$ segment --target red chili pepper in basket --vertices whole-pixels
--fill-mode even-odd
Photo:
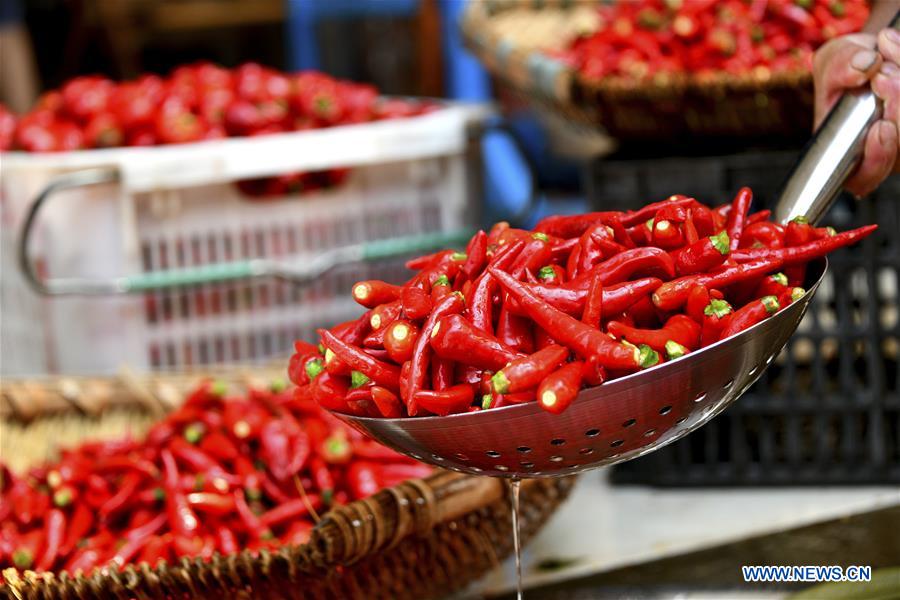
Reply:
[[[867,237],[879,227],[873,224],[853,230],[840,233],[836,235],[815,240],[799,246],[794,246],[777,249],[759,248],[741,249],[732,253],[733,259],[741,264],[760,259],[773,259],[781,260],[787,266],[803,264],[827,254],[839,248],[851,245]]]
[[[155,535],[166,523],[166,515],[161,514],[141,526],[128,531],[125,543],[119,548],[111,559],[112,563],[119,567],[123,566],[127,563],[132,561],[150,540],[151,536]]]
[[[609,332],[636,345],[645,344],[656,350],[661,352],[665,351],[667,342],[673,341],[691,350],[696,349],[699,345],[702,326],[686,315],[676,314],[669,318],[661,329],[653,330],[641,329],[630,327],[616,321],[610,321],[608,325]]]
[[[730,247],[731,251],[736,250],[739,246],[742,234],[753,197],[751,188],[744,187],[739,190],[731,205],[726,224],[726,229],[730,243]]]
[[[461,270],[467,279],[471,280],[482,271],[487,262],[487,256],[488,236],[483,230],[479,230],[471,239],[466,249],[467,258]]]
[[[164,466],[164,487],[166,495],[167,509],[169,525],[177,535],[191,537],[199,528],[199,521],[193,511],[188,504],[184,494],[179,488],[179,475],[175,459],[170,450],[164,448],[159,453]]]
[[[778,299],[774,296],[766,296],[760,299],[755,300],[742,307],[730,315],[727,322],[720,332],[720,340],[736,334],[762,321],[779,310],[780,306]]]
[[[264,526],[268,528],[279,525],[286,521],[293,520],[310,514],[310,510],[316,510],[322,507],[322,503],[320,497],[314,494],[309,494],[304,498],[295,498],[277,506],[262,514],[259,518],[259,522]]]
[[[705,237],[690,245],[674,253],[676,271],[679,276],[691,275],[691,274],[707,272],[722,264],[726,259],[730,251],[730,245],[727,233],[723,231],[716,235]]]
[[[377,465],[361,461],[352,464],[348,470],[346,475],[347,481],[351,495],[354,500],[370,496],[378,491],[380,486],[376,473],[377,469]]]
[[[579,393],[583,379],[584,363],[576,361],[565,365],[543,379],[538,387],[537,396],[539,405],[545,410],[554,414],[559,414],[567,408]]]
[[[310,445],[308,436],[288,414],[272,419],[265,424],[260,435],[260,446],[261,454],[273,476],[280,481],[284,481],[300,471],[306,463],[310,453]]]
[[[37,562],[36,569],[42,571],[51,569],[60,554],[59,551],[64,540],[66,528],[66,516],[60,509],[51,509],[47,514],[45,518],[44,529],[44,550],[42,556]]]
[[[606,367],[624,370],[636,370],[641,367],[639,351],[615,342],[599,330],[583,323],[549,305],[534,294],[523,284],[504,273],[491,269],[490,271],[507,293],[517,301],[524,312],[558,342],[585,359],[596,355],[598,362]]]
[[[444,416],[464,411],[472,402],[474,398],[474,387],[469,384],[459,384],[440,391],[420,390],[415,393],[414,400],[417,405],[434,414]]]
[[[395,301],[400,297],[401,287],[378,280],[370,280],[356,283],[352,289],[352,296],[357,303],[367,308],[373,309],[380,305]]]
[[[172,535],[168,533],[163,535],[154,535],[149,538],[141,551],[137,561],[139,563],[146,563],[154,568],[160,560],[170,560],[171,556],[170,550],[172,542]]]
[[[569,350],[561,346],[552,345],[529,356],[517,359],[495,373],[492,377],[492,385],[494,390],[501,394],[507,394],[524,391],[537,386],[541,380],[559,367],[569,357]]]
[[[185,495],[189,506],[196,511],[221,516],[232,514],[235,508],[233,497],[229,494],[225,494],[205,492],[192,492]]]

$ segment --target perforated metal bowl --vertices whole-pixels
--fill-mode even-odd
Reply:
[[[782,349],[798,325],[822,279],[827,263],[823,260],[810,265],[810,288],[802,298],[746,331],[674,361],[582,391],[570,407],[560,415],[549,414],[534,403],[450,416],[392,419],[337,416],[388,446],[422,461],[453,470],[501,477],[535,477],[565,475],[634,458],[678,439],[701,426],[738,398],[761,374]]]

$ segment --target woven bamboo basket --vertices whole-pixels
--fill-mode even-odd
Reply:
[[[600,129],[621,140],[662,139],[684,141],[685,137],[806,138],[812,123],[813,89],[809,71],[772,72],[762,67],[743,75],[719,73],[704,75],[662,76],[643,81],[617,77],[591,79],[545,52],[549,49],[562,49],[579,33],[596,27],[596,6],[601,0],[486,0],[470,3],[462,22],[462,30],[467,45],[497,79],[531,104],[583,126]]]
[[[409,481],[326,513],[316,526],[307,545],[281,547],[278,551],[215,556],[209,561],[185,558],[172,564],[129,565],[122,569],[101,568],[79,575],[5,571],[6,585],[0,587],[0,598],[30,599],[187,598],[438,598],[459,590],[499,564],[512,550],[510,507],[505,485],[501,480],[437,471],[426,479]],[[0,386],[0,455],[15,471],[52,457],[57,446],[77,443],[80,439],[117,436],[128,430],[140,434],[155,418],[176,406],[199,377],[193,373],[164,375],[5,381]],[[537,532],[572,489],[573,478],[523,481],[521,496],[521,534],[526,541]],[[275,371],[267,373],[233,370],[215,375],[237,389],[264,384],[281,375]]]

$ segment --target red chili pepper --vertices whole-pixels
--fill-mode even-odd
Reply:
[[[403,407],[397,395],[385,388],[378,386],[373,386],[371,389],[372,398],[382,416],[386,418],[398,418],[403,416]]]
[[[667,199],[659,202],[649,204],[636,211],[631,211],[620,217],[621,224],[626,227],[630,227],[638,224],[642,224],[654,217],[659,210],[666,208],[683,207],[687,208],[697,201],[682,195],[674,195]]]
[[[40,571],[51,570],[58,557],[60,548],[64,540],[66,529],[66,518],[64,513],[58,509],[51,509],[47,514],[45,518],[44,529],[44,550],[40,559],[36,565],[36,569]]]
[[[542,283],[549,285],[559,285],[565,282],[566,279],[564,270],[558,265],[555,264],[542,267],[537,273],[537,279]]]
[[[699,345],[702,326],[686,315],[676,314],[669,318],[661,329],[653,330],[641,329],[630,327],[616,321],[610,321],[608,325],[609,332],[618,337],[623,338],[636,345],[645,344],[660,352],[665,351],[667,342],[673,341],[691,350],[696,349]]]
[[[730,244],[727,232],[723,231],[716,235],[705,237],[691,245],[685,247],[674,253],[676,271],[679,276],[691,275],[691,274],[707,272],[722,264],[726,259],[730,251]]]
[[[339,359],[352,368],[363,373],[372,380],[390,389],[399,389],[399,368],[376,359],[369,355],[361,349],[343,342],[327,330],[319,330],[323,345],[332,350]]]
[[[746,225],[741,238],[740,248],[745,248],[764,247],[772,249],[780,248],[784,246],[785,229],[781,225],[774,223],[764,221]]]
[[[727,322],[727,318],[732,314],[733,310],[730,304],[724,300],[720,299],[712,299],[709,304],[704,310],[704,320],[702,325],[701,342],[704,347],[716,342],[720,339],[722,330]]]
[[[767,209],[766,210],[762,210],[747,216],[746,223],[747,226],[760,222],[764,222],[768,220],[771,215],[772,211]]]
[[[284,415],[279,418],[275,418],[268,421],[261,432],[260,441],[261,455],[266,462],[273,476],[280,481],[284,481],[299,472],[305,464],[310,454],[310,445],[308,436],[290,416]]]
[[[733,200],[726,224],[726,229],[730,243],[730,247],[731,251],[738,249],[750,206],[753,198],[752,191],[747,187],[742,187]]]
[[[564,284],[565,288],[586,290],[590,283],[595,271],[599,272],[603,285],[609,285],[626,281],[639,274],[649,277],[659,277],[665,281],[675,276],[675,265],[671,256],[662,249],[651,247],[644,247],[624,251],[600,263],[590,271],[582,274]]]
[[[123,509],[137,490],[144,478],[143,474],[136,472],[125,473],[121,485],[116,493],[102,504],[99,510],[101,517],[105,519]]]
[[[602,366],[624,370],[635,370],[641,367],[640,354],[637,349],[627,347],[613,341],[605,334],[594,328],[584,324],[544,302],[526,287],[505,273],[491,269],[490,271],[507,293],[517,301],[524,312],[558,342],[585,359],[595,355]]]
[[[217,549],[224,555],[237,554],[240,550],[240,545],[233,531],[226,526],[222,525],[219,525],[216,530]]]
[[[339,324],[331,329],[332,333],[346,343],[353,345],[359,345],[372,328],[371,322],[374,311],[367,311],[362,315],[356,319]]]
[[[282,544],[291,545],[301,545],[305,544],[309,541],[313,527],[312,523],[305,521],[298,521],[293,523],[289,529],[280,539]]]
[[[403,313],[408,319],[415,320],[424,319],[431,311],[432,307],[432,303],[430,294],[418,286],[412,285],[410,286],[404,286],[401,292],[401,304]]]
[[[160,560],[169,560],[171,556],[170,554],[171,542],[171,534],[165,534],[160,536],[154,535],[149,538],[141,551],[137,562],[141,563],[145,563],[154,568]]]
[[[384,339],[385,348],[390,358],[397,363],[400,364],[411,358],[415,344],[419,334],[418,328],[414,325],[408,322],[401,320],[396,320],[386,329]]]
[[[508,363],[524,355],[499,340],[476,329],[460,315],[451,315],[438,322],[432,332],[431,345],[436,354],[446,359],[474,365],[486,369],[495,370],[501,368]]]
[[[418,337],[410,363],[410,373],[406,388],[400,392],[406,402],[408,415],[413,416],[417,415],[416,393],[424,387],[427,371],[430,365],[431,347],[429,343],[433,329],[437,322],[445,316],[460,313],[466,307],[462,295],[454,292],[443,299],[434,309],[424,323],[422,331],[428,333]]]
[[[873,224],[832,236],[812,241],[799,246],[794,246],[777,249],[759,248],[741,249],[732,253],[733,259],[740,263],[764,259],[781,260],[785,266],[799,265],[823,256],[839,248],[851,245],[867,237],[879,227]]]
[[[527,353],[533,351],[534,344],[531,329],[531,324],[526,318],[515,315],[504,306],[500,311],[497,322],[496,333],[497,339],[506,346],[513,349],[518,352]]]
[[[774,296],[780,299],[782,293],[789,288],[789,284],[787,276],[783,273],[777,273],[765,277],[756,287],[753,293],[753,298],[760,298],[766,296]]]
[[[584,363],[577,361],[565,365],[543,379],[538,388],[537,396],[539,405],[545,410],[554,414],[559,414],[567,408],[579,393],[583,379]]]
[[[685,313],[698,324],[702,324],[704,319],[704,311],[710,301],[710,294],[708,289],[703,285],[695,285],[690,290],[687,299],[685,309]]]
[[[431,386],[434,391],[442,391],[447,389],[453,385],[455,372],[455,362],[437,356],[432,357],[431,373],[432,377]]]
[[[140,527],[130,530],[126,535],[126,541],[116,552],[110,561],[117,566],[121,567],[132,560],[146,545],[150,540],[151,536],[157,533],[166,523],[166,515],[161,514]]]
[[[722,329],[720,333],[719,339],[724,339],[738,333],[763,320],[780,309],[780,305],[776,296],[768,296],[753,301],[742,307],[729,316],[728,321]]]
[[[641,278],[633,281],[604,286],[602,300],[605,314],[616,314],[622,312],[642,298],[647,296],[661,285],[661,280],[654,278]],[[571,290],[563,286],[547,286],[543,284],[526,284],[530,291],[555,308],[573,316],[583,314],[585,302],[588,294],[588,288],[581,290]],[[522,309],[513,302],[507,300],[510,310],[521,314]]]
[[[695,226],[693,216],[693,209],[689,209],[686,214],[686,218],[683,225],[684,239],[685,245],[689,246],[699,241],[699,235]],[[676,263],[676,269],[677,267],[677,261]]]
[[[704,285],[710,288],[723,288],[735,283],[755,278],[780,268],[784,262],[779,258],[763,258],[725,267],[718,272],[685,276],[662,284],[652,296],[653,302],[659,309],[666,311],[676,310],[684,305],[691,288],[697,285]]]
[[[474,279],[476,275],[482,271],[487,261],[487,256],[488,236],[483,230],[479,230],[471,239],[466,249],[467,258],[461,270],[467,279]]]
[[[593,278],[588,289],[581,321],[586,324],[599,328],[603,315],[603,295],[604,293],[602,280],[598,272]]]
[[[568,358],[569,352],[566,348],[556,345],[552,345],[529,356],[517,359],[494,374],[492,378],[493,389],[502,394],[508,394],[527,390],[538,385],[542,379],[555,370]]]
[[[175,459],[170,450],[164,448],[160,452],[160,457],[163,462],[165,475],[164,486],[166,497],[169,526],[180,536],[191,536],[199,529],[199,522],[193,511],[188,504],[184,494],[179,488],[179,475]]]
[[[582,370],[583,380],[585,384],[592,386],[600,385],[608,379],[608,374],[605,368],[597,361],[596,357],[593,356],[584,361]]]
[[[236,511],[247,533],[254,539],[258,539],[264,537],[268,537],[272,534],[268,529],[254,513],[249,506],[242,490],[235,490],[233,494]]]
[[[684,243],[684,235],[681,229],[669,220],[664,219],[654,221],[652,240],[655,245],[661,248],[669,250],[681,247]]]
[[[367,308],[373,309],[380,305],[395,301],[400,297],[401,287],[378,280],[370,280],[357,283],[353,286],[352,293],[354,300],[361,305]]]
[[[497,284],[486,270],[476,279],[470,296],[467,300],[470,319],[475,328],[479,329],[489,334],[493,334],[493,297]],[[523,241],[519,241],[503,249],[492,259],[491,264],[496,268],[503,270],[508,269],[526,243]]]
[[[472,402],[474,398],[474,387],[469,384],[459,384],[441,391],[419,390],[415,392],[414,401],[417,405],[434,414],[442,416],[464,411]]]
[[[432,304],[436,304],[453,290],[449,278],[442,273],[432,284],[431,298]]]
[[[353,499],[359,499],[370,496],[377,492],[380,487],[376,473],[377,466],[367,462],[362,461],[353,463],[349,468],[346,477],[349,490]]]
[[[608,211],[573,215],[557,215],[545,217],[535,225],[534,231],[540,232],[557,237],[566,239],[579,237],[589,228],[598,222],[610,222],[617,219],[620,213]]]

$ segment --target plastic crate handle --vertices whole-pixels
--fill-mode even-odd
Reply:
[[[48,184],[34,200],[25,219],[19,241],[19,264],[22,272],[31,287],[40,294],[51,296],[76,295],[113,295],[127,293],[136,293],[197,285],[228,282],[263,277],[278,277],[299,284],[309,282],[338,266],[363,261],[380,260],[463,243],[470,238],[471,232],[462,230],[432,233],[381,240],[327,250],[309,259],[293,262],[257,259],[123,276],[110,279],[61,278],[43,279],[35,271],[28,254],[29,241],[40,210],[50,196],[60,191],[77,187],[120,182],[118,170],[111,168],[102,168],[77,171],[60,175]]]

